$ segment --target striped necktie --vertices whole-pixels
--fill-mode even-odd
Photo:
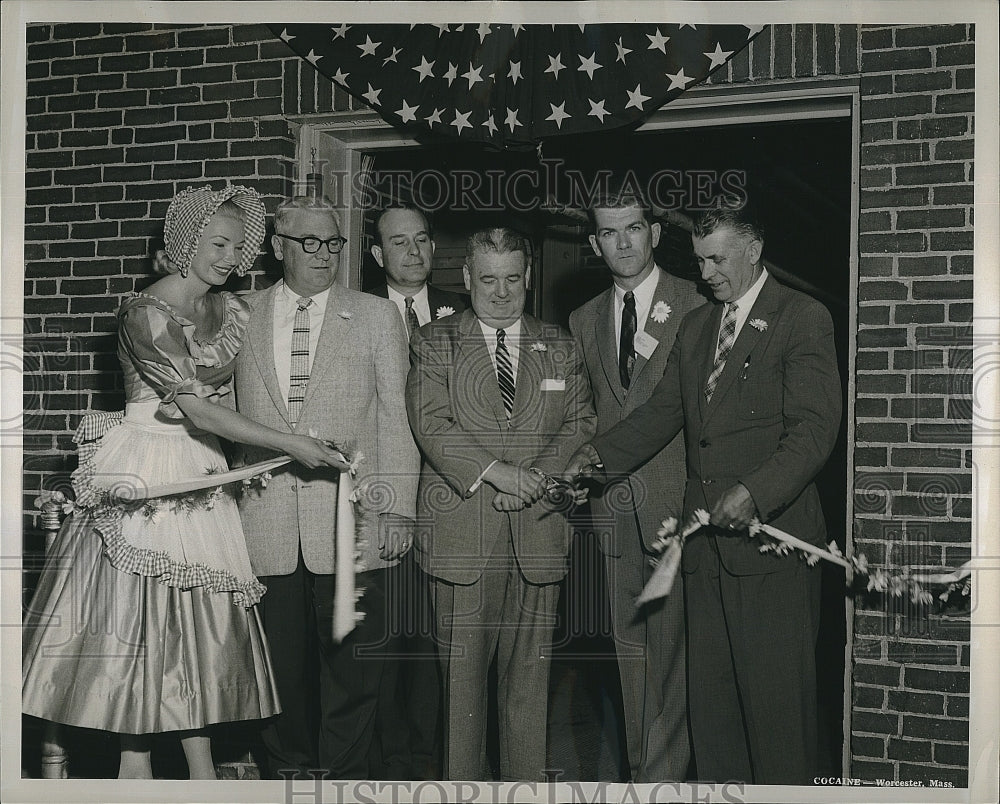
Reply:
[[[505,333],[503,329],[497,330],[496,361],[498,383],[507,418],[509,423],[511,417],[515,392],[515,386],[511,359],[505,343]]]
[[[312,298],[303,297],[298,299],[292,331],[288,407],[290,424],[294,427],[298,420],[304,400],[309,378],[310,364],[309,359],[310,349],[310,316],[308,308],[313,304]]]
[[[721,325],[714,367],[706,383],[705,391],[706,400],[710,402],[734,343],[735,337],[738,307],[735,302],[729,304]]]
[[[404,298],[405,304],[405,318],[408,338],[412,338],[413,333],[419,328],[419,321],[413,304],[414,298],[409,296]]]
[[[629,389],[631,376],[635,363],[634,338],[637,328],[637,315],[634,294],[631,290],[624,295],[624,305],[622,313],[619,349],[619,371],[621,384],[625,390]]]

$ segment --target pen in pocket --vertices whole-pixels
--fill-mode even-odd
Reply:
[[[743,365],[739,378],[745,381],[748,377],[748,372],[750,365],[751,360],[750,355],[748,355]]]

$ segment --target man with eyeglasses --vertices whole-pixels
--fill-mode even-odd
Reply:
[[[265,491],[243,494],[241,512],[253,569],[268,589],[261,607],[283,712],[263,730],[265,776],[292,779],[299,773],[317,769],[339,779],[370,778],[368,762],[381,674],[385,664],[386,590],[398,561],[411,547],[419,457],[407,423],[403,392],[408,364],[403,324],[393,304],[337,283],[344,243],[335,207],[326,198],[295,197],[276,209],[272,247],[283,266],[283,280],[247,297],[251,310],[247,343],[238,360],[236,375],[237,405],[247,416],[277,429],[308,433],[330,440],[352,457],[362,455],[356,476],[357,487],[373,489],[356,506],[360,528],[357,586],[365,591],[357,605],[364,618],[339,645],[332,638],[338,472],[292,467],[275,472]],[[242,461],[249,464],[274,456],[264,450],[246,450]]]

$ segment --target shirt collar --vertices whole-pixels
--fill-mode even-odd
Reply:
[[[761,275],[741,298],[733,300],[738,305],[738,309],[748,315],[755,303],[768,276],[767,268],[762,268]]]
[[[520,335],[522,321],[520,317],[516,322],[503,328],[505,333],[505,337],[518,339]],[[497,336],[498,329],[487,324],[482,319],[478,319],[480,325],[483,333],[487,337],[495,341]]]
[[[406,295],[398,291],[391,286],[387,284],[388,298],[404,308],[405,304]],[[415,305],[427,299],[428,295],[428,289],[425,283],[420,290],[411,297]]]
[[[282,279],[278,289],[279,295],[285,303],[285,307],[293,307],[297,305],[298,299],[303,297],[294,292]],[[319,311],[325,310],[327,301],[333,286],[325,290],[315,294],[311,297],[314,303],[313,309]]]
[[[659,268],[655,265],[650,274],[632,291],[636,302],[637,308],[648,308],[652,301],[658,283],[659,275]],[[627,291],[615,283],[614,288],[616,303],[620,306],[624,306],[624,298]]]

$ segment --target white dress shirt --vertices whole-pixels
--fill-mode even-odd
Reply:
[[[734,337],[734,342],[749,317],[752,308],[755,303],[768,276],[767,270],[763,269],[761,275],[755,283],[738,299],[734,300],[738,306],[736,318],[736,327]],[[724,318],[730,303],[726,303],[723,313]],[[718,333],[717,335],[716,356],[718,353]]]
[[[282,280],[274,295],[273,338],[274,360],[278,383],[283,399],[287,402],[290,384],[291,343],[295,317],[300,296],[294,293]],[[316,351],[331,288],[311,296],[314,303],[307,308],[310,318],[309,352],[308,363],[310,370]]]
[[[519,344],[521,328],[521,320],[519,319],[513,324],[504,328],[505,336],[505,344],[510,358],[514,382],[516,387],[520,349]],[[497,329],[485,324],[480,318],[479,323],[485,339],[494,367],[494,373],[496,373],[496,363]]]
[[[643,331],[645,322],[652,304],[659,278],[659,269],[654,266],[654,271],[632,291],[635,297],[637,324],[637,331]],[[620,350],[621,330],[622,317],[624,308],[624,298],[627,291],[615,283],[614,288],[614,324],[616,356]]]
[[[413,308],[416,314],[419,326],[423,326],[431,321],[431,313],[429,305],[429,301],[427,285],[425,284],[420,291],[412,296],[413,302]],[[405,295],[396,290],[391,286],[387,285],[388,293],[388,298],[395,303],[406,325],[406,312]]]

